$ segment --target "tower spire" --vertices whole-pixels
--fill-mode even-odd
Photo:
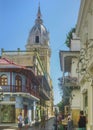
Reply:
[[[41,18],[42,14],[41,16],[40,4],[40,1],[39,4],[38,9],[37,18]]]
[[[36,23],[42,24],[43,20],[42,22],[41,15],[42,17],[41,13],[40,6],[40,1],[39,3],[37,15]]]

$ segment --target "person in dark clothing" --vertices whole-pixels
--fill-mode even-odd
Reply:
[[[83,111],[80,111],[80,115],[78,123],[79,130],[86,130],[86,115],[85,117]]]
[[[46,122],[45,115],[44,113],[41,117],[41,128],[45,128]]]
[[[24,122],[26,130],[28,129],[28,125],[29,121],[27,114],[24,119]]]

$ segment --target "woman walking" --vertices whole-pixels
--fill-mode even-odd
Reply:
[[[80,111],[80,115],[78,123],[79,130],[86,130],[86,115],[85,117],[83,111]]]

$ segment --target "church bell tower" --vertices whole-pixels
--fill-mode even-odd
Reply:
[[[31,30],[30,30],[26,46],[26,50],[28,51],[32,51],[36,50],[38,53],[40,57],[41,62],[42,61],[45,71],[50,75],[50,62],[51,50],[49,46],[49,33],[46,28],[43,24],[43,21],[41,17],[42,17],[40,9],[40,5],[39,4],[37,15],[37,19],[36,17],[35,23]]]

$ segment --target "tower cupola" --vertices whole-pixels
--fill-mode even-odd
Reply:
[[[30,31],[27,42],[26,47],[27,51],[28,50],[33,46],[36,45],[34,46],[39,46],[39,45],[48,47],[49,45],[49,33],[46,28],[43,24],[43,20],[41,19],[42,15],[41,14],[40,6],[39,4],[37,15],[37,17],[35,21],[35,24]]]

